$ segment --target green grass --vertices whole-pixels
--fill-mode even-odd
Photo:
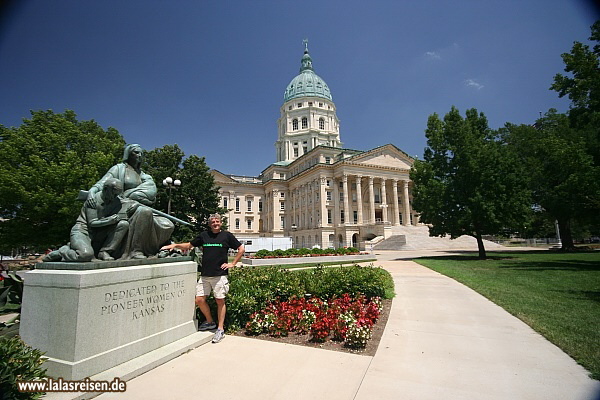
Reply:
[[[530,252],[488,252],[489,260],[477,260],[477,253],[454,256],[415,259],[416,262],[454,279],[473,289],[522,320],[568,354],[589,371],[593,379],[600,379],[600,252],[586,252],[564,253],[545,250]]]

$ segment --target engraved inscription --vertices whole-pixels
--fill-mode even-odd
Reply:
[[[104,301],[101,307],[100,315],[108,315],[126,312],[131,314],[130,320],[136,320],[156,315],[163,312],[167,303],[179,298],[182,298],[185,294],[184,280],[178,280],[176,281],[142,286],[109,292],[104,293]]]

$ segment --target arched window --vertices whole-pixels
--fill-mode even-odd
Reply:
[[[322,118],[320,118],[319,121],[319,129],[325,129],[325,120]]]
[[[298,130],[298,119],[293,119],[292,124],[293,130]]]
[[[302,128],[305,129],[307,128],[307,117],[303,117],[302,120]]]

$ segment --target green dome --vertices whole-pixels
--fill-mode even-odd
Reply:
[[[329,88],[322,78],[319,77],[314,71],[312,67],[312,60],[308,52],[307,43],[305,49],[301,62],[300,74],[295,77],[288,85],[284,94],[284,103],[292,99],[302,97],[319,97],[332,100],[332,97]]]

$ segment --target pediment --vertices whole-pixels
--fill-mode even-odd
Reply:
[[[392,145],[387,145],[363,153],[352,158],[351,161],[358,164],[379,166],[402,169],[410,169],[413,161],[408,155]]]
[[[236,183],[236,181],[229,176],[224,174],[217,170],[213,169],[214,170],[210,170],[210,172],[213,176],[215,182],[228,183]]]

